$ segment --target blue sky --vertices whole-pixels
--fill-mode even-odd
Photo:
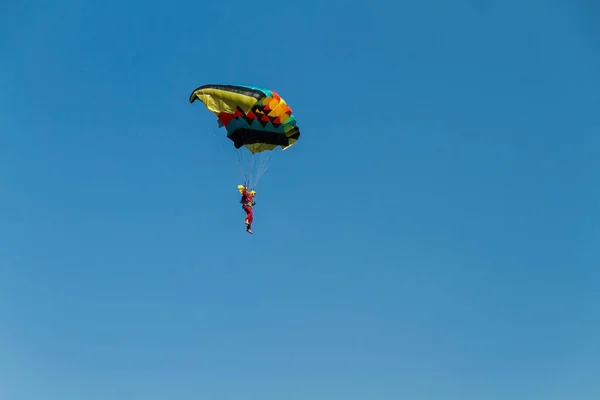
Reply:
[[[445,400],[596,399],[600,393],[600,245],[600,120],[600,7],[590,0],[487,0],[396,2],[314,1],[270,3],[179,1],[176,7],[157,1],[47,2],[23,0],[0,7],[0,192],[0,398],[10,400],[202,399]],[[225,155],[215,139],[215,118],[199,104],[188,104],[190,90],[205,83],[241,83],[274,88],[292,105],[303,136],[291,150],[276,154],[259,187],[253,237],[245,233],[239,202],[237,161]]]

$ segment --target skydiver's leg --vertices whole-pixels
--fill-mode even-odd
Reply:
[[[247,215],[245,222],[247,225],[247,229],[246,229],[248,233],[252,234],[251,225],[252,227],[253,217],[253,212],[252,207],[248,206],[245,206],[244,209],[246,211]]]
[[[252,222],[253,218],[252,212],[252,208],[246,205],[245,204],[243,208],[247,215],[245,220],[245,224],[250,226]]]

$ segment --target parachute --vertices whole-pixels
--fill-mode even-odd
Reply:
[[[189,99],[190,103],[199,100],[212,112],[217,116],[219,128],[225,127],[228,139],[232,142],[241,168],[245,186],[252,188],[256,187],[260,178],[268,168],[272,151],[279,147],[284,150],[294,145],[299,138],[300,132],[296,124],[296,119],[291,109],[284,100],[274,91],[264,88],[240,85],[228,85],[208,84],[195,89],[191,94]]]

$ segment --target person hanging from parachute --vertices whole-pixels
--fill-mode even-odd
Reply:
[[[199,87],[192,92],[188,101],[193,104],[197,99],[204,104],[218,119],[219,128],[225,127],[228,139],[232,142],[235,149],[240,151],[237,154],[241,169],[244,185],[239,185],[238,189],[242,195],[242,206],[247,215],[246,220],[248,234],[253,232],[251,228],[253,217],[252,208],[255,203],[253,199],[256,192],[252,190],[248,191],[248,187],[256,188],[259,179],[267,169],[269,157],[272,151],[279,147],[284,150],[292,146],[299,140],[300,131],[296,124],[296,118],[284,99],[275,92],[269,89],[253,86],[222,84],[208,84]]]
[[[253,208],[256,204],[253,197],[257,194],[254,190],[248,191],[246,186],[238,185],[238,189],[242,196],[239,202],[242,204],[242,208],[246,213],[245,223],[247,226],[246,231],[251,234],[253,233],[251,228],[253,220]]]

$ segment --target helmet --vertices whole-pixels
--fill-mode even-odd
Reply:
[[[253,190],[252,189],[249,193],[251,194],[249,195],[254,195],[257,193]]]

